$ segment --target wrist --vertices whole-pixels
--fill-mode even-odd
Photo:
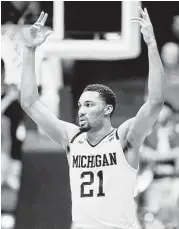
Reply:
[[[155,39],[152,39],[151,41],[147,43],[148,48],[153,47],[157,47],[157,44]]]
[[[37,47],[32,47],[25,45],[24,47],[25,51],[31,52],[35,52],[36,48]]]

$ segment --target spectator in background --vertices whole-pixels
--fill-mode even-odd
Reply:
[[[175,43],[171,42],[167,42],[162,48],[161,53],[161,57],[164,65],[165,71],[165,73],[169,76],[169,80],[170,80],[172,84],[175,83],[179,83],[179,45]]]
[[[3,115],[4,111],[4,108],[9,104],[5,101],[4,105],[1,101],[1,186],[5,181],[7,176],[10,159],[11,137],[10,136],[10,120],[6,117]],[[5,88],[4,87],[5,72],[4,69],[4,62],[1,58],[1,92],[2,94]]]
[[[176,190],[177,184],[179,187],[179,178],[173,178],[179,175],[179,132],[177,127],[177,123],[177,119],[179,108],[179,100],[178,102],[179,94],[179,47],[177,43],[169,42],[162,47],[161,53],[161,57],[164,65],[165,73],[168,78],[168,82],[167,91],[165,97],[166,102],[159,116],[157,121],[154,126],[151,134],[146,138],[141,150],[142,163],[146,165],[144,171],[148,169],[150,173],[148,171],[148,179],[152,178],[153,180],[141,197],[144,202],[144,206],[151,212],[158,215],[158,217],[165,225],[169,224],[169,221],[172,221],[172,223],[176,223],[177,213],[177,199],[179,199],[178,191],[177,193]],[[144,99],[147,100],[147,92]],[[146,183],[146,177],[144,177],[144,183]],[[170,214],[166,213],[170,208]],[[179,221],[178,223],[177,229],[179,226]]]
[[[6,1],[8,2],[3,2],[2,7],[2,11],[1,9],[2,15],[2,24],[22,24],[27,23],[25,24],[32,23],[37,20],[37,17],[38,13],[39,15],[40,7],[39,2],[35,1]]]
[[[38,17],[40,10],[40,3],[36,1],[30,1],[26,2],[27,4],[26,8],[23,12],[21,16],[18,21],[18,24],[30,24],[36,21]],[[12,3],[15,5],[15,2]]]
[[[17,89],[13,86],[8,89],[8,88],[7,84],[3,90],[2,88],[1,94],[3,98],[1,102],[1,114],[5,114],[4,113],[12,102],[18,100],[19,96],[19,93]],[[6,94],[6,96],[4,96],[2,95]],[[7,93],[6,91],[7,89]],[[2,87],[3,89],[3,86]]]
[[[144,193],[142,197],[144,203],[143,203],[148,212],[153,213],[161,221],[166,225],[171,222],[176,223],[177,219],[177,208],[178,210],[177,202],[177,198],[179,201],[179,194],[176,188],[179,183],[177,163],[179,160],[179,134],[176,129],[176,121],[175,117],[176,113],[175,109],[169,103],[165,103],[165,104],[150,135],[146,138],[143,145],[140,150],[141,150],[141,156],[142,160],[147,161],[151,165],[151,169],[153,173],[153,180],[151,184],[148,188]],[[179,227],[179,221],[177,223],[178,227]]]
[[[10,137],[9,138],[11,142],[10,151],[10,157],[11,159],[9,165],[8,173],[7,177],[6,182],[11,188],[15,189],[19,189],[20,183],[21,166],[22,154],[22,147],[23,141],[25,137],[25,132],[23,111],[19,103],[19,92],[16,85],[12,85],[8,86],[2,83],[1,100],[2,105],[1,110],[1,114],[2,114],[4,118],[3,119],[9,120],[9,125],[8,125],[6,120],[6,126],[3,126],[3,133],[7,132],[10,133]],[[2,64],[3,73],[4,75],[5,70],[4,65]],[[4,63],[3,62],[1,59],[1,63]],[[8,129],[9,127],[9,132],[8,131],[7,127]]]
[[[177,38],[179,38],[179,15],[177,15],[173,18],[173,22],[172,27],[173,31]]]
[[[1,186],[6,180],[7,176],[10,162],[10,149],[11,145],[10,128],[10,122],[8,118],[2,115],[1,118]]]
[[[162,48],[161,52],[161,56],[163,63],[165,71],[166,76],[167,74],[168,82],[167,89],[165,97],[165,101],[169,102],[172,106],[174,109],[179,110],[179,100],[178,102],[179,94],[179,45],[175,43],[171,42],[167,42]]]

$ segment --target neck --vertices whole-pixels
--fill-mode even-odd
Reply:
[[[87,138],[90,143],[95,145],[96,144],[104,137],[110,133],[114,128],[112,126],[110,121],[109,123],[107,123],[100,128],[98,129],[91,129],[91,130],[87,132]]]

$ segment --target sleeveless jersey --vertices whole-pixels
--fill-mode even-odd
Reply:
[[[69,146],[70,153],[69,154],[70,179],[72,200],[72,219],[77,229],[78,228],[84,228],[86,229],[91,228],[98,229],[96,228],[105,229],[132,228],[136,220],[136,215],[134,199],[134,192],[136,181],[137,170],[131,167],[128,163],[123,152],[117,132],[116,128],[101,140],[96,146],[91,146],[86,137],[86,133],[78,133],[72,140]]]

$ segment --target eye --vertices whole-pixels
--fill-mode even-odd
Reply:
[[[87,107],[91,107],[92,105],[93,104],[88,102],[84,105]]]

